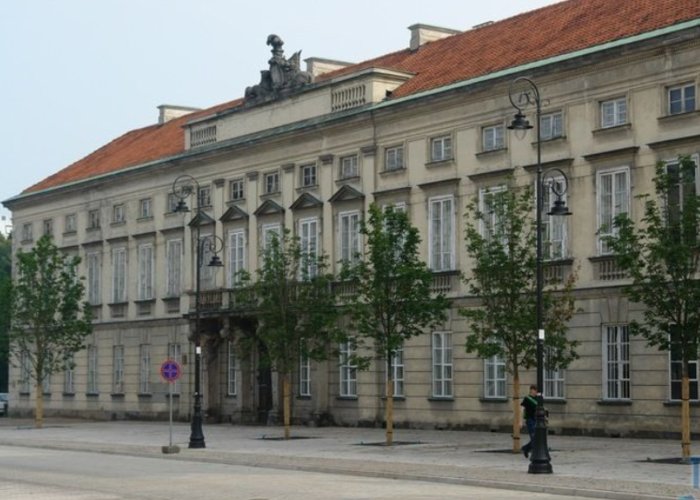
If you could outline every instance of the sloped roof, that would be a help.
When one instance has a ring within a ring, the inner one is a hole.
[[[426,44],[414,51],[407,49],[385,55],[320,76],[318,80],[325,80],[372,67],[382,67],[412,73],[416,75],[394,91],[391,98],[402,97],[513,67],[576,51],[651,31],[700,17],[700,0],[570,0],[531,11],[479,28]],[[184,136],[183,125],[192,119],[233,108],[241,104],[242,100],[238,99],[161,124],[134,130],[125,134],[73,164],[25,190],[26,194],[117,171],[184,152]]]

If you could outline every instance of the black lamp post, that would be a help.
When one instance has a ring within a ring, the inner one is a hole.
[[[536,145],[537,149],[536,196],[536,280],[537,377],[538,401],[536,412],[536,426],[533,446],[528,473],[553,473],[547,442],[547,424],[543,398],[544,380],[544,342],[545,332],[543,326],[543,273],[542,226],[543,194],[545,188],[541,162],[541,100],[539,90],[533,81],[524,77],[519,77],[512,82],[509,89],[510,102],[517,111],[512,122],[507,128],[514,130],[524,130],[533,128],[523,113],[523,109],[530,106],[535,106],[537,125]],[[549,187],[556,196],[554,205],[547,215],[571,215],[563,199],[569,182],[563,171],[554,169],[564,180],[562,187],[557,186],[555,181]]]
[[[220,267],[223,265],[216,252],[216,242],[221,240],[214,235],[202,239],[200,232],[201,215],[202,211],[199,196],[200,190],[198,182],[192,177],[185,174],[176,178],[173,184],[172,193],[179,200],[174,208],[175,212],[185,213],[190,211],[185,200],[194,193],[196,197],[196,207],[195,211],[197,216],[195,237],[196,243],[195,268],[195,332],[194,339],[195,347],[194,402],[189,448],[206,448],[202,427],[201,380],[200,378],[201,364],[200,322],[201,318],[201,270],[205,251],[210,250],[214,253],[208,266]]]

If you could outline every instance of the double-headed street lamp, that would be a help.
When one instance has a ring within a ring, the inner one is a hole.
[[[543,280],[542,217],[544,188],[551,189],[556,197],[554,204],[548,215],[571,215],[564,200],[568,184],[567,176],[559,169],[550,170],[546,174],[555,173],[563,179],[563,183],[554,182],[546,186],[542,171],[541,156],[541,107],[542,103],[538,87],[532,80],[524,77],[518,77],[510,84],[509,93],[510,102],[517,111],[512,122],[507,128],[514,130],[525,130],[533,128],[523,113],[524,109],[531,106],[535,107],[537,125],[536,132],[537,161],[536,168],[536,300],[537,360],[537,386],[538,394],[537,401],[535,434],[528,473],[553,473],[547,442],[547,424],[543,398],[544,380],[544,342],[545,332],[543,326]]]
[[[209,235],[204,238],[201,237],[200,230],[203,214],[200,197],[200,187],[198,183],[192,176],[185,174],[176,178],[173,184],[172,193],[178,201],[172,211],[182,213],[191,212],[185,200],[191,195],[195,193],[195,233],[196,249],[195,262],[196,266],[195,273],[195,323],[194,342],[195,346],[194,405],[189,444],[189,448],[205,448],[205,441],[202,429],[201,379],[201,333],[200,329],[201,303],[201,269],[205,254],[213,254],[207,266],[218,267],[223,266],[217,251],[217,245],[219,241],[223,247],[223,241],[215,235]]]

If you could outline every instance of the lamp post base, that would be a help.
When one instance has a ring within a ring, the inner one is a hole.
[[[201,398],[198,392],[195,396],[194,412],[191,425],[191,433],[188,447],[191,449],[198,449],[205,448],[205,441],[202,429],[202,421]]]
[[[530,464],[528,469],[528,473],[535,474],[549,474],[553,473],[553,469],[551,463],[547,441],[547,432],[545,410],[540,396],[538,406],[536,412],[537,422],[535,432]]]

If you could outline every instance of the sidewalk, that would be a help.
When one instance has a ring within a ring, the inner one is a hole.
[[[283,430],[279,427],[256,427],[225,424],[203,426],[207,449],[188,450],[189,424],[173,423],[173,444],[182,447],[179,454],[163,455],[160,446],[169,445],[168,422],[100,422],[46,419],[44,429],[33,429],[33,421],[3,418],[0,422],[0,445],[38,447],[157,457],[175,460],[192,460],[243,465],[403,479],[416,479],[601,498],[622,499],[674,499],[693,493],[700,500],[700,490],[692,490],[690,465],[647,462],[647,458],[654,460],[680,456],[680,445],[677,441],[559,436],[550,436],[549,443],[554,471],[551,475],[527,474],[528,462],[522,455],[509,453],[511,440],[508,434],[482,432],[452,431],[395,430],[394,439],[398,444],[390,448],[383,446],[384,431],[380,429],[327,427],[323,428],[293,427],[291,441],[282,441]]]

